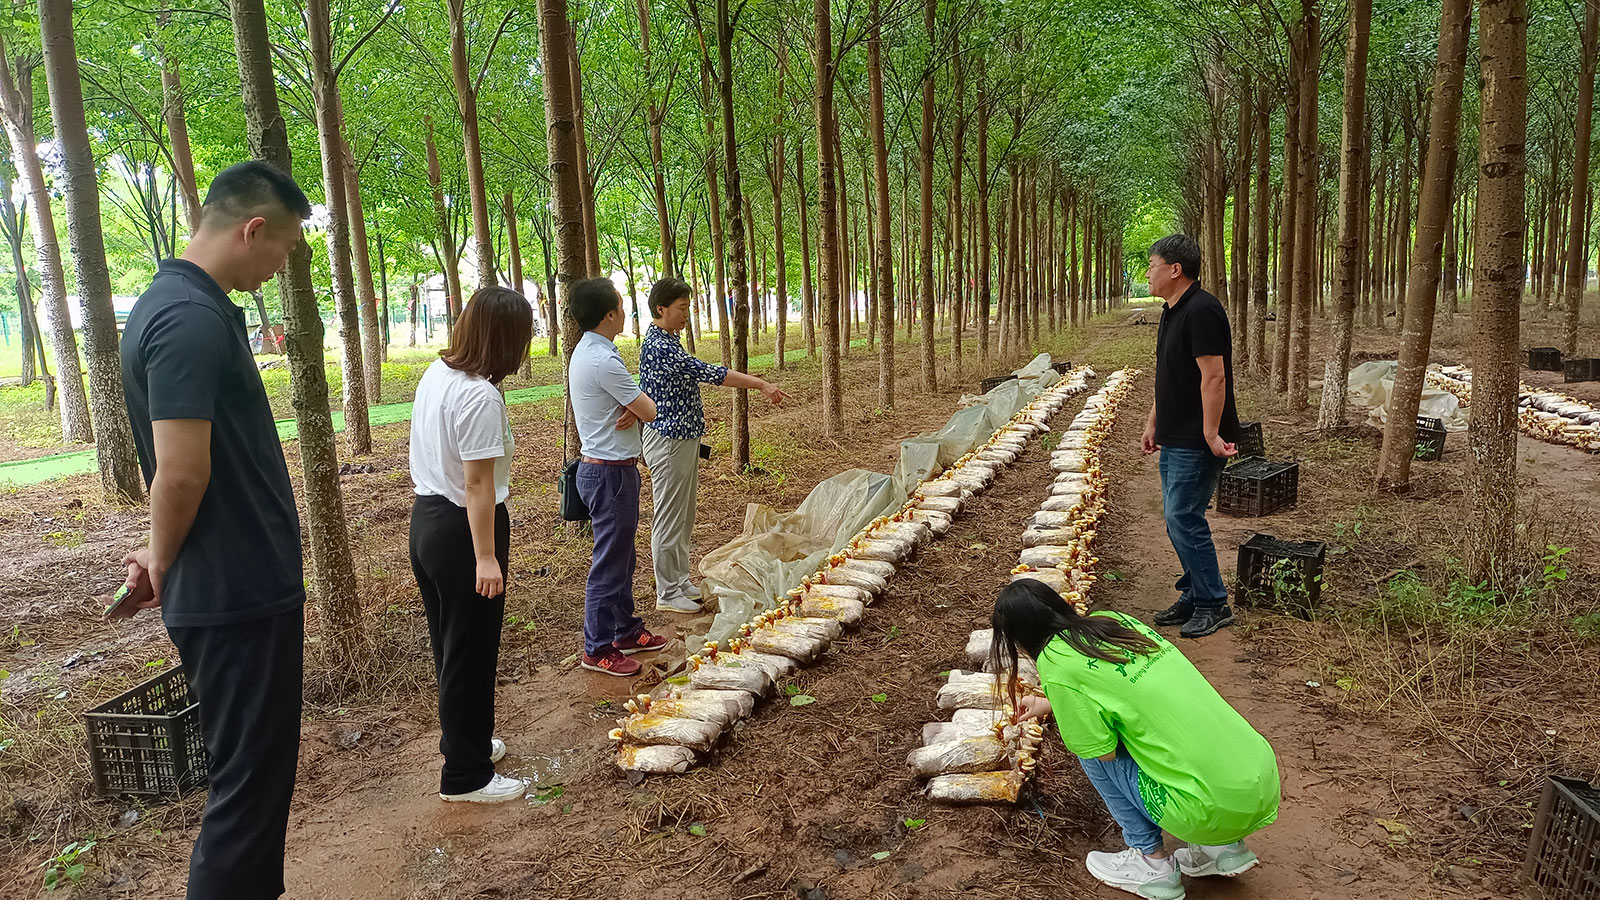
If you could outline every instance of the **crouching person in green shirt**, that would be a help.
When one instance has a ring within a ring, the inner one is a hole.
[[[1242,839],[1275,821],[1281,796],[1279,774],[1272,748],[1171,643],[1133,617],[1110,611],[1085,614],[1040,580],[1021,579],[1001,590],[993,615],[994,639],[991,651],[994,671],[1016,673],[1019,651],[1035,660],[1045,697],[1025,697],[1014,703],[1019,721],[1055,715],[1063,742],[1075,755],[1121,829],[1128,849],[1117,853],[1090,851],[1085,862],[1090,873],[1106,884],[1154,900],[1180,900],[1186,895],[1180,876],[1239,875],[1259,863]],[[1188,845],[1170,854],[1164,849],[1163,830]]]

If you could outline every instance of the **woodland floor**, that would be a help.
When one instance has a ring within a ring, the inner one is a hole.
[[[1119,844],[1115,829],[1060,742],[1049,742],[1036,787],[1018,809],[953,809],[928,805],[902,762],[934,711],[939,672],[961,664],[966,633],[981,624],[1017,553],[1022,527],[1048,489],[1047,453],[1035,445],[901,574],[858,629],[792,681],[818,702],[799,708],[768,700],[689,776],[631,784],[613,769],[606,739],[623,699],[658,679],[659,667],[635,685],[575,668],[588,540],[560,523],[552,490],[558,454],[520,452],[513,469],[513,557],[496,732],[511,746],[502,770],[534,781],[528,802],[470,810],[438,803],[433,677],[405,553],[407,425],[375,428],[370,470],[344,476],[346,504],[379,664],[361,695],[335,700],[335,667],[308,653],[307,712],[287,855],[290,898],[608,897],[625,890],[661,898],[1118,896],[1083,873],[1082,853]],[[1240,880],[1189,883],[1191,897],[1509,897],[1541,777],[1554,769],[1593,778],[1600,769],[1600,601],[1592,587],[1600,559],[1600,457],[1524,439],[1520,448],[1527,544],[1570,546],[1565,583],[1530,577],[1535,587],[1495,603],[1462,589],[1453,565],[1466,437],[1451,434],[1443,461],[1417,464],[1410,494],[1377,496],[1369,487],[1377,446],[1360,410],[1337,438],[1314,432],[1314,411],[1297,417],[1241,371],[1241,415],[1265,421],[1269,456],[1301,461],[1300,505],[1264,520],[1212,517],[1225,573],[1252,531],[1330,542],[1328,587],[1311,622],[1247,608],[1238,627],[1182,648],[1276,748],[1285,783],[1282,818],[1253,842],[1267,864]],[[0,514],[0,756],[0,897],[41,893],[41,867],[70,841],[98,838],[86,876],[69,897],[179,897],[203,798],[146,805],[92,798],[80,713],[177,660],[154,616],[108,627],[95,614],[122,552],[142,539],[143,514],[106,508],[87,475],[12,493]],[[901,340],[901,401],[892,412],[876,411],[876,357],[859,349],[845,365],[851,439],[834,445],[819,438],[817,365],[805,361],[779,378],[797,397],[784,411],[751,403],[756,476],[728,474],[726,429],[713,433],[716,461],[704,470],[695,557],[736,536],[749,501],[791,509],[819,479],[853,466],[889,471],[900,440],[941,424],[984,372],[946,366],[939,394],[921,393],[913,348]],[[1144,614],[1168,604],[1177,564],[1163,530],[1154,460],[1137,452],[1155,330],[1114,313],[1048,349],[1106,373],[1128,363],[1143,367],[1106,450],[1112,486],[1096,603]],[[534,402],[511,410],[519,448],[557,446],[559,406]],[[1465,361],[1466,317],[1440,317],[1435,361]],[[681,635],[702,623],[653,612],[647,562],[634,586],[652,628]],[[1367,328],[1356,345],[1367,358],[1393,358],[1398,336]],[[708,393],[710,416],[726,416],[727,396]],[[1541,323],[1529,323],[1524,344],[1548,343]],[[1571,394],[1600,400],[1600,385],[1574,385]],[[682,658],[675,642],[659,662]]]

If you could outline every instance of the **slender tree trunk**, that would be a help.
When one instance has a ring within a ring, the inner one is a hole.
[[[1468,584],[1501,584],[1512,575],[1516,519],[1516,471],[1519,323],[1525,219],[1527,67],[1527,10],[1525,0],[1481,0],[1479,38],[1483,92],[1480,125],[1478,220],[1475,229],[1472,360],[1474,375],[1469,431],[1468,514],[1465,549]]]
[[[966,290],[966,250],[964,246],[963,217],[964,210],[963,185],[964,146],[966,125],[965,94],[965,77],[963,59],[963,48],[958,45],[951,61],[954,93],[954,121],[951,148],[952,259],[953,279],[952,310],[952,359],[956,379],[961,377],[967,295]],[[882,190],[884,231],[887,232],[887,185]],[[887,273],[889,262],[885,260],[884,265]]]
[[[1360,193],[1361,174],[1366,168],[1364,135],[1367,125],[1365,118],[1367,69],[1372,0],[1352,0],[1344,76],[1345,96],[1341,146],[1339,205],[1340,228],[1335,264],[1335,312],[1332,327],[1333,352],[1325,367],[1318,426],[1325,429],[1344,424],[1346,416],[1347,384],[1358,282],[1360,210],[1366,201]]]
[[[581,333],[570,305],[571,286],[589,275],[581,182],[585,177],[578,148],[579,128],[571,80],[558,77],[543,78],[549,173],[552,188],[551,213],[556,246],[558,291],[561,315],[563,374],[568,396],[564,442],[566,459],[573,459],[581,453],[570,401],[570,360]],[[539,0],[540,27],[539,33],[542,70],[551,73],[569,72],[575,62],[570,55],[569,15],[566,0]]]
[[[1254,132],[1256,147],[1253,159],[1255,167],[1254,201],[1252,209],[1254,224],[1250,254],[1253,268],[1250,283],[1249,335],[1251,339],[1250,367],[1257,376],[1267,376],[1270,366],[1266,345],[1266,320],[1269,282],[1268,261],[1271,238],[1269,231],[1270,200],[1270,128],[1271,106],[1267,84],[1261,84],[1254,108],[1255,119]]]
[[[704,122],[708,140],[707,163],[708,218],[710,225],[715,283],[716,318],[723,367],[733,367],[733,355],[728,308],[727,278],[720,192],[718,185],[720,149],[716,123],[716,109],[711,89],[709,60],[702,60],[702,96],[705,113]]]
[[[157,11],[158,49],[163,91],[162,115],[168,134],[175,179],[185,212],[185,221],[191,232],[198,228],[200,205],[185,112],[185,97],[179,64],[167,52],[169,41],[166,33],[170,23],[170,13],[164,0]]]
[[[434,210],[438,225],[442,250],[444,274],[448,296],[446,300],[446,324],[453,329],[454,321],[460,312],[462,304],[458,251],[448,209],[446,205],[432,119],[424,115],[425,131],[425,149],[429,179],[432,190]]]
[[[68,307],[64,272],[51,203],[51,197],[45,181],[34,129],[33,73],[40,61],[32,54],[6,58],[12,48],[0,40],[0,111],[12,150],[12,158],[33,211],[31,226],[37,255],[43,307],[55,361],[61,407],[62,433],[64,442],[93,442],[95,438],[77,345]]]
[[[734,31],[728,0],[716,0],[719,63],[718,82],[722,113],[722,130],[727,218],[729,237],[730,286],[734,302],[733,319],[734,368],[741,372],[748,371],[750,310],[751,306],[746,254],[746,218],[747,205],[742,193],[733,95],[732,46]],[[732,465],[735,472],[744,472],[750,466],[750,443],[748,413],[749,395],[746,389],[735,390],[732,429]]]
[[[345,427],[344,434],[347,451],[354,456],[372,452],[361,336],[354,285],[344,171],[341,111],[332,52],[329,0],[308,0],[306,18],[312,60],[313,94],[323,166],[328,223],[326,231],[333,292],[340,327],[342,386]]]
[[[787,54],[780,49],[779,58],[779,109],[775,125],[774,150],[772,159],[771,178],[773,202],[776,306],[777,326],[775,338],[776,369],[783,371],[786,367],[788,297],[787,272],[787,256],[785,246],[784,211],[785,155],[783,110],[787,104],[785,94],[787,70]]]
[[[646,78],[651,90],[648,100],[645,118],[650,148],[652,198],[658,220],[663,277],[678,277],[677,253],[674,233],[671,224],[665,184],[663,158],[662,127],[666,112],[665,105],[656,94],[652,76],[654,71],[651,38],[650,0],[636,0]]]
[[[41,0],[39,7],[40,27],[50,102],[64,178],[64,203],[74,260],[90,384],[89,397],[94,425],[99,473],[104,496],[111,502],[132,503],[143,498],[143,485],[127,411],[121,376],[117,329],[101,224],[97,176],[87,128],[73,29],[71,3],[64,0]]]
[[[576,31],[569,26],[567,30],[569,72],[572,103],[575,120],[575,137],[585,245],[585,263],[587,277],[597,277],[602,274],[599,250],[594,189],[595,175],[590,166],[586,133],[586,106],[583,96],[581,62],[576,42]]]
[[[337,116],[341,124],[341,134],[338,138],[341,168],[345,184],[349,226],[349,236],[360,320],[363,368],[367,403],[373,405],[381,403],[383,339],[369,250],[368,237],[363,204],[351,146],[342,136],[344,117],[341,94]]]
[[[1247,73],[1238,91],[1239,107],[1237,124],[1236,161],[1232,231],[1232,319],[1235,347],[1234,368],[1246,372],[1251,364],[1250,324],[1248,313],[1249,300],[1250,236],[1250,178],[1252,171],[1253,132],[1255,121],[1253,106],[1253,88]]]
[[[466,0],[445,0],[450,30],[450,50],[452,79],[463,127],[464,147],[477,273],[477,290],[496,285],[492,232],[480,138],[477,104],[477,86],[473,78],[467,48],[465,16]],[[322,0],[309,0],[314,4]]]
[[[1289,390],[1289,367],[1292,296],[1293,288],[1301,171],[1299,146],[1303,100],[1301,95],[1304,81],[1301,70],[1305,65],[1305,36],[1303,28],[1291,36],[1290,82],[1286,108],[1283,162],[1283,191],[1279,231],[1279,263],[1274,302],[1276,319],[1274,340],[1275,344],[1271,376],[1273,390],[1282,395]]]
[[[1298,412],[1307,406],[1309,385],[1310,324],[1313,299],[1313,281],[1316,276],[1315,261],[1318,185],[1318,86],[1320,71],[1320,15],[1316,0],[1303,0],[1307,51],[1302,71],[1301,108],[1299,144],[1300,172],[1298,190],[1296,253],[1291,311],[1292,319],[1292,339],[1289,364],[1289,410]]]
[[[1583,289],[1587,280],[1587,231],[1584,226],[1589,204],[1589,170],[1596,61],[1597,28],[1600,24],[1600,0],[1584,0],[1585,11],[1581,43],[1581,59],[1574,150],[1574,158],[1564,292],[1564,325],[1561,348],[1565,356],[1576,355]]]
[[[1431,107],[1427,156],[1423,167],[1416,232],[1411,258],[1401,350],[1393,387],[1389,395],[1383,445],[1380,453],[1378,487],[1398,491],[1408,489],[1410,465],[1415,455],[1416,419],[1431,342],[1445,230],[1447,223],[1457,149],[1464,68],[1470,33],[1471,0],[1444,0],[1441,12],[1440,38]]]
[[[918,151],[922,151],[922,215],[918,220],[922,226],[922,246],[920,274],[920,314],[922,318],[922,389],[931,394],[939,389],[938,359],[934,359],[933,344],[933,65],[931,58],[922,73],[922,141],[918,141]],[[928,47],[939,46],[934,40],[933,18],[934,0],[924,0],[922,7],[922,23],[928,37]]]
[[[283,306],[286,344],[303,477],[303,489],[312,562],[312,593],[319,601],[327,658],[347,668],[366,660],[368,644],[361,627],[359,602],[339,479],[339,464],[329,405],[323,349],[323,328],[311,273],[311,250],[302,239],[290,254],[278,284]],[[262,0],[230,0],[229,7],[241,80],[250,155],[292,173],[293,167],[285,120],[279,108],[266,13]]]
[[[796,166],[797,202],[801,242],[802,282],[801,302],[802,336],[808,360],[816,357],[817,343],[815,328],[816,316],[810,246],[810,232],[807,213],[810,205],[809,197],[805,187],[803,151],[804,138],[795,141]]]
[[[990,357],[990,320],[992,296],[991,251],[991,223],[989,201],[992,180],[988,165],[987,141],[989,121],[986,68],[980,56],[978,74],[977,121],[977,166],[975,177],[977,181],[979,210],[978,215],[978,261],[977,288],[979,304],[977,314],[978,330],[977,337],[980,367],[988,367]]]
[[[877,218],[877,276],[882,339],[878,350],[879,372],[879,407],[892,410],[895,400],[895,344],[893,251],[890,223],[888,168],[881,55],[882,25],[879,0],[872,0],[869,12],[871,33],[868,44],[869,101]]]
[[[818,277],[822,295],[820,299],[824,330],[823,341],[823,430],[825,439],[836,440],[843,435],[842,389],[839,362],[839,265],[834,163],[834,83],[836,76],[829,0],[814,0],[817,142],[819,201],[819,268]]]

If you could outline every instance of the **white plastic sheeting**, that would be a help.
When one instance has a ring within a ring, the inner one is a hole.
[[[1042,353],[1014,373],[1019,377],[1002,383],[970,405],[957,411],[942,428],[902,441],[896,468],[891,475],[853,468],[821,481],[792,512],[780,512],[763,504],[749,504],[740,536],[704,556],[699,566],[709,592],[718,598],[719,608],[706,635],[689,640],[688,646],[698,646],[705,640],[723,641],[758,613],[770,609],[804,577],[811,574],[873,519],[898,509],[920,482],[939,472],[985,441],[1043,389],[1059,380],[1048,353]]]
[[[1398,367],[1397,360],[1365,362],[1351,370],[1348,377],[1348,400],[1369,409],[1368,424],[1382,428],[1387,418],[1386,408]],[[1440,419],[1447,431],[1460,432],[1468,428],[1468,412],[1454,395],[1433,387],[1424,386],[1419,403],[1418,415]]]

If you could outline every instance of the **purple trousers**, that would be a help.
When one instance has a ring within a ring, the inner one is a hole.
[[[616,641],[637,637],[645,624],[634,612],[633,581],[637,563],[636,539],[639,525],[641,477],[637,466],[608,466],[584,462],[579,465],[576,478],[579,495],[590,509],[594,536],[594,552],[586,585],[584,639],[586,653],[591,657],[601,657]]]

